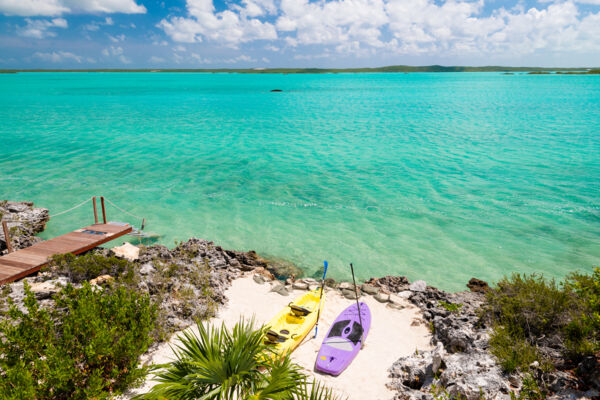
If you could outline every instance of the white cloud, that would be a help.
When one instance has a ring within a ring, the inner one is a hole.
[[[75,12],[104,13],[118,13],[133,14],[146,13],[146,8],[142,5],[138,5],[135,0],[62,0],[63,3]]]
[[[501,8],[486,17],[479,16],[484,2],[462,2],[448,1],[440,5],[428,0],[417,0],[407,3],[400,0],[391,0],[385,5],[390,19],[389,28],[396,40],[387,44],[389,48],[401,53],[412,54],[422,53],[451,55],[464,54],[497,55],[501,54],[515,56],[532,54],[540,50],[554,52],[570,52],[578,48],[582,51],[589,51],[600,48],[600,44],[594,39],[594,23],[590,24],[599,14],[591,14],[581,20],[577,7],[570,1],[552,4],[543,9],[531,8],[527,10],[520,8],[509,10]]]
[[[347,56],[392,59],[401,55],[458,60],[473,60],[484,63],[507,60],[508,64],[521,60],[570,60],[571,54],[592,62],[600,61],[600,9],[579,4],[600,4],[600,0],[540,0],[528,9],[521,2],[509,9],[484,0],[232,0],[224,3],[226,8],[217,10],[212,0],[186,0],[186,10],[165,6],[171,13],[156,25],[163,30],[160,35],[151,35],[148,42],[158,46],[201,42],[234,48],[253,41],[266,41],[248,50],[262,49],[263,53],[285,50],[297,55],[297,59]],[[15,15],[57,15],[72,13],[146,12],[141,0],[0,0],[0,13]],[[68,24],[65,18],[49,19],[25,19],[26,24],[16,30],[19,35],[35,38],[54,36]],[[194,47],[186,46],[189,51],[185,53],[181,45],[171,48],[176,56],[162,56],[171,61],[208,63],[207,58],[190,54]],[[126,39],[124,35],[107,36],[113,45],[104,50],[106,57],[122,58],[121,62],[131,61],[118,45]],[[88,31],[97,30],[103,25],[115,25],[113,18],[103,15],[97,21],[84,26]],[[210,59],[211,63],[257,62],[252,57],[245,59],[230,58]],[[165,34],[171,41],[164,41]]]
[[[273,0],[242,0],[240,5],[234,5],[233,8],[237,10],[242,14],[250,17],[254,17],[263,16],[269,14],[273,15],[277,13],[277,8]]]
[[[58,51],[50,52],[38,52],[34,53],[33,57],[37,58],[43,61],[51,62],[56,63],[60,63],[68,60],[72,60],[78,62],[76,63],[81,63],[83,58],[77,55],[70,52]]]
[[[94,32],[99,30],[99,25],[98,25],[94,23],[90,23],[83,26],[83,29],[90,31],[94,31]]]
[[[146,13],[146,8],[142,5],[138,5],[135,0],[0,0],[0,13],[7,15],[26,16],[55,16],[67,13],[124,13],[129,14]]]
[[[154,63],[161,63],[165,62],[165,59],[161,57],[155,56],[151,56],[149,60],[149,62]]]
[[[110,48],[105,48],[102,52],[103,55],[106,56],[116,56],[123,55],[123,48],[119,46],[118,47],[112,46],[108,47]]]
[[[256,59],[246,55],[240,55],[236,57],[223,60],[224,63],[230,64],[234,64],[240,62],[254,62],[258,61]]]
[[[569,0],[551,4],[544,8],[531,8],[526,10],[519,6],[509,10],[498,8],[489,15],[483,16],[483,0],[468,1],[454,0],[439,1],[429,0],[338,0],[315,2],[304,0],[281,0],[281,11],[275,23],[287,46],[314,45],[332,46],[339,53],[366,57],[378,54],[399,54],[416,55],[421,54],[441,56],[475,54],[484,57],[501,54],[512,55],[532,54],[540,51],[553,52],[594,51],[600,48],[600,42],[593,39],[598,33],[597,23],[600,13],[590,13],[582,17],[575,3]]]
[[[100,27],[100,26],[104,25],[106,26],[110,26],[114,25],[112,18],[108,17],[106,17],[104,21],[95,21],[90,23],[83,26],[83,28],[89,31],[98,31]]]
[[[237,7],[216,13],[212,0],[187,0],[188,17],[173,17],[169,19],[164,19],[158,24],[173,41],[189,43],[200,42],[206,39],[234,47],[241,43],[262,39],[277,39],[277,33],[274,26],[268,22],[263,22],[255,18],[249,18],[246,12]]]
[[[192,53],[191,56],[193,59],[199,63],[204,64],[209,64],[213,62],[211,59],[203,57],[201,55],[194,53]]]
[[[109,46],[109,47],[102,50],[101,54],[105,57],[113,57],[119,60],[121,63],[125,64],[129,64],[133,61],[132,60],[124,54],[124,49],[120,46]]]
[[[26,25],[21,27],[17,27],[17,32],[20,36],[33,38],[40,39],[47,37],[53,37],[57,34],[51,29],[56,28],[61,28],[63,29],[68,27],[68,24],[66,20],[62,18],[55,18],[51,20],[41,20],[35,19],[25,18]]]
[[[389,18],[385,11],[385,5],[383,0],[337,0],[326,2],[310,2],[306,0],[281,0],[281,15],[277,20],[276,26],[278,30],[286,32],[295,32],[294,41],[288,41],[289,45],[306,44],[331,44],[338,45],[344,43],[357,41],[375,47],[383,46],[380,36],[382,27],[387,23]]]
[[[124,41],[126,37],[124,34],[119,35],[115,36],[109,34],[106,36],[108,36],[111,41],[111,42],[116,43]]]
[[[69,8],[63,5],[61,0],[0,0],[0,12],[6,15],[27,16],[56,16],[70,11]]]

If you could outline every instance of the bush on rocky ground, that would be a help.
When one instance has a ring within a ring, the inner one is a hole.
[[[224,250],[210,242],[198,239],[192,239],[171,249],[159,245],[141,248],[139,260],[129,261],[114,257],[108,249],[98,249],[80,256],[66,255],[54,257],[50,265],[37,275],[2,287],[0,294],[0,399],[70,399],[105,398],[122,390],[142,375],[144,371],[137,367],[140,355],[146,352],[153,343],[167,339],[172,332],[182,329],[197,321],[212,316],[218,304],[225,302],[224,291],[241,270],[253,268],[263,262],[254,252],[244,253]]]
[[[588,356],[600,351],[600,268],[595,268],[593,275],[588,275],[577,273],[570,275],[565,284],[565,290],[570,291],[576,295],[577,299],[581,302],[580,307],[580,311],[566,328],[565,336],[566,338],[566,345],[571,357],[576,358]]]
[[[134,276],[134,268],[133,264],[126,260],[115,257],[108,257],[101,255],[92,253],[76,256],[70,253],[59,255],[53,256],[50,264],[42,270],[46,271],[50,271],[55,275],[61,275],[66,276],[74,283],[80,283],[98,277],[98,276],[108,274],[122,282],[131,282]]]
[[[40,306],[34,295],[25,283],[24,311],[13,303],[0,323],[0,399],[71,399],[108,398],[113,394],[122,390],[142,376],[145,371],[137,366],[139,357],[147,350],[152,341],[150,333],[154,327],[156,316],[156,307],[151,305],[149,297],[123,287],[94,288],[86,282],[80,289],[69,285],[55,296],[55,307],[48,308]]]
[[[591,276],[578,273],[569,275],[561,285],[537,275],[522,275],[516,274],[499,282],[497,286],[487,292],[487,303],[484,309],[484,316],[492,327],[493,332],[490,341],[490,350],[498,358],[501,365],[506,372],[532,373],[539,381],[542,390],[546,390],[546,375],[556,368],[560,370],[574,370],[581,387],[591,387],[600,390],[600,299],[600,268],[596,268]]]

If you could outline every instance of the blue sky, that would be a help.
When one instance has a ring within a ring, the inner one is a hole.
[[[600,66],[600,0],[559,1],[449,0],[182,0],[167,1],[147,0],[0,0],[0,68],[159,68],[340,67],[377,66],[401,64],[424,65]]]

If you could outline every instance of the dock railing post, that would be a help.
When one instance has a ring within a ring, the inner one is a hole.
[[[104,197],[102,195],[100,198],[101,202],[101,206],[103,219],[103,223],[106,224],[107,224],[106,214],[105,209]]]
[[[2,221],[2,225],[5,239],[8,252],[12,254],[13,250],[11,243],[8,226],[6,221]]]
[[[93,204],[94,218],[95,224],[98,224],[98,216],[96,202],[96,196],[93,196],[92,201],[93,199]]]

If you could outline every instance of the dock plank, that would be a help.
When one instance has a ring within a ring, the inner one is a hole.
[[[33,245],[27,248],[16,251],[0,257],[0,284],[8,283],[24,277],[38,271],[43,266],[47,264],[53,255],[70,253],[79,254],[99,246],[129,233],[133,230],[130,225],[119,225],[107,223],[109,224],[94,224],[78,230]],[[103,234],[84,233],[88,231],[103,232]]]

